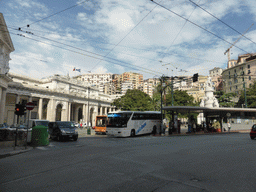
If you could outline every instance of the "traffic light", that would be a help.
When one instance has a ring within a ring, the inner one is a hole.
[[[20,110],[21,108],[20,112],[20,115],[24,115],[26,109],[24,104],[19,105],[21,106]]]
[[[16,115],[20,115],[21,107],[21,105],[20,104],[16,104],[15,109],[15,113]]]
[[[199,81],[198,80],[198,73],[197,73],[193,75],[193,82]]]
[[[15,114],[19,116],[25,115],[24,114],[25,110],[25,106],[21,104],[16,104],[15,107]]]

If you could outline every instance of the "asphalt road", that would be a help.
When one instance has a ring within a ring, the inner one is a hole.
[[[76,142],[72,141],[58,142],[52,141],[49,146],[42,146],[25,153],[10,157],[0,159],[0,191],[55,191],[152,191],[160,192],[165,191],[191,191],[256,191],[256,154],[255,152],[256,140],[251,140],[248,134],[235,133],[237,134],[209,135],[179,136],[170,136],[160,137],[146,136],[131,138],[113,138],[104,136],[81,138]]]

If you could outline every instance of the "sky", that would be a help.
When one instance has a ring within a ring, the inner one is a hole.
[[[225,69],[227,65],[228,57],[223,53],[236,42],[230,50],[231,59],[237,59],[238,55],[256,52],[256,5],[255,0],[141,0],[64,0],[60,1],[44,0],[0,0],[0,11],[4,16],[15,50],[10,55],[11,59],[9,63],[10,72],[20,74],[39,79],[56,74],[74,76],[86,73],[104,73],[121,74],[125,72],[134,72],[143,74],[144,79],[160,77],[163,75],[170,76],[192,75],[196,73],[200,75],[209,75],[209,70],[218,67]],[[74,68],[81,71],[74,71]]]

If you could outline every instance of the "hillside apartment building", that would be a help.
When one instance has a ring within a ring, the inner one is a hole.
[[[227,69],[223,70],[222,74],[223,84],[223,89],[224,93],[236,93],[239,95],[246,89],[244,88],[249,88],[254,83],[256,76],[256,55],[255,53],[253,54],[247,54],[239,55],[237,60],[231,60],[228,62]]]

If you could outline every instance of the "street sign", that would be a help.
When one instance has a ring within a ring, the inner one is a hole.
[[[35,103],[29,102],[26,104],[26,109],[29,110],[33,110],[35,105],[33,104]]]

